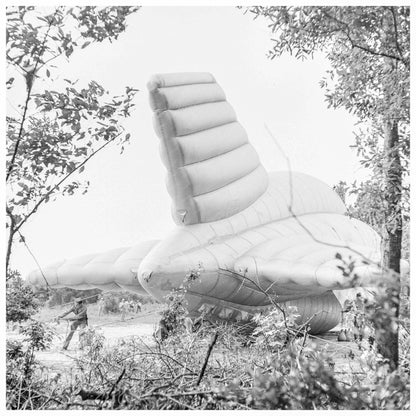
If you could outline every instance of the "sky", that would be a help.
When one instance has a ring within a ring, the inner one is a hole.
[[[290,161],[292,170],[307,173],[333,185],[342,180],[349,182],[363,179],[365,174],[352,148],[356,118],[342,109],[328,109],[319,82],[330,65],[323,56],[317,54],[313,60],[299,61],[287,55],[271,60],[266,57],[272,43],[266,21],[252,17],[233,7],[147,7],[129,17],[127,30],[115,42],[92,45],[73,54],[69,61],[61,61],[53,77],[54,89],[62,87],[64,78],[79,79],[79,85],[94,79],[115,95],[123,92],[126,85],[139,89],[131,117],[125,123],[125,129],[131,133],[131,142],[121,155],[117,145],[110,145],[89,162],[81,177],[90,181],[88,194],[60,198],[41,207],[21,230],[32,252],[42,267],[60,259],[122,247],[127,247],[144,240],[161,239],[175,226],[170,215],[170,199],[165,186],[165,170],[158,153],[159,140],[154,133],[146,86],[149,77],[154,73],[199,71],[212,73],[225,92],[267,171],[288,169],[285,155]],[[12,256],[12,266],[25,275],[37,266],[24,245],[20,244],[15,246]],[[22,95],[16,94],[8,96],[8,111],[18,104]],[[266,125],[278,142],[283,154],[266,131]]]

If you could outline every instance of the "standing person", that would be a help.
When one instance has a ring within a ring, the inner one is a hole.
[[[356,329],[357,335],[356,339],[357,338],[361,341],[363,340],[365,321],[365,310],[363,298],[360,292],[356,295],[355,304],[356,308],[355,312],[354,323]]]
[[[85,335],[84,330],[88,324],[87,307],[84,301],[77,297],[74,301],[73,307],[59,316],[57,318],[58,324],[60,319],[71,313],[75,313],[75,317],[68,318],[69,321],[72,321],[69,332],[64,342],[62,350],[67,350],[70,342],[77,328],[81,328],[80,329],[79,337],[81,345],[84,345],[83,339]]]
[[[135,306],[135,312],[136,314],[142,311],[141,303],[138,301],[136,301]]]
[[[98,316],[101,316],[104,312],[104,308],[105,304],[104,297],[101,295],[98,301]]]
[[[124,321],[125,321],[128,305],[127,300],[126,302],[124,298],[120,301],[119,308],[121,312],[121,320]]]
[[[131,300],[128,302],[129,310],[130,312],[134,313],[135,305],[134,307],[134,302],[135,301]]]
[[[357,293],[355,301],[356,306],[357,310],[357,312],[362,313],[364,313],[364,301],[361,293]]]

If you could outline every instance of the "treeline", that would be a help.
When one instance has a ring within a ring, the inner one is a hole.
[[[50,307],[58,306],[68,304],[78,298],[85,299],[85,303],[92,304],[97,303],[100,297],[103,296],[105,304],[105,312],[115,313],[119,312],[119,305],[122,300],[136,302],[143,304],[152,303],[157,303],[157,300],[148,295],[143,295],[136,293],[125,291],[113,292],[115,291],[103,291],[99,289],[79,290],[68,288],[61,288],[57,289],[51,289],[48,297],[47,306]]]

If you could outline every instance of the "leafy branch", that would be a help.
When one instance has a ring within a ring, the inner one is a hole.
[[[27,92],[24,108],[19,130],[18,136],[15,144],[13,153],[6,176],[6,183],[9,178],[13,169],[15,161],[18,151],[19,147],[22,137],[23,129],[28,109],[35,77],[41,59],[45,50],[47,38],[52,26],[55,21],[55,17],[59,10],[59,6],[55,11],[54,15],[49,21],[48,27],[45,35],[41,45],[40,52],[36,57],[35,64],[33,70],[25,70],[26,72],[25,76],[26,80]]]

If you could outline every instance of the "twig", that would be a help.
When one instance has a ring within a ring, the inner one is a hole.
[[[217,340],[218,336],[218,331],[216,331],[214,335],[208,348],[204,363],[201,369],[196,385],[198,386],[200,383],[204,375],[206,368],[209,359],[213,348]]]
[[[260,284],[251,279],[244,274],[244,275],[239,273],[232,270],[225,269],[221,268],[218,269],[232,274],[241,277],[241,278],[246,280],[253,284],[258,290],[266,296],[267,296],[271,303],[273,305],[282,313],[284,321],[285,326],[287,330],[289,329],[287,325],[287,317],[286,312],[276,301],[270,294],[270,293],[261,287]],[[270,289],[270,285],[268,289]]]
[[[108,394],[108,397],[112,397],[111,396],[115,388],[119,383],[123,377],[126,371],[126,370],[124,367],[121,373],[116,381],[113,385]]]
[[[26,241],[25,237],[22,235],[20,231],[17,231],[20,236],[21,240],[24,244],[29,253],[32,257],[36,264],[42,276],[46,283],[47,289],[47,293],[50,289],[50,286],[48,280],[47,280],[42,268],[41,267],[37,259],[27,244]]]

